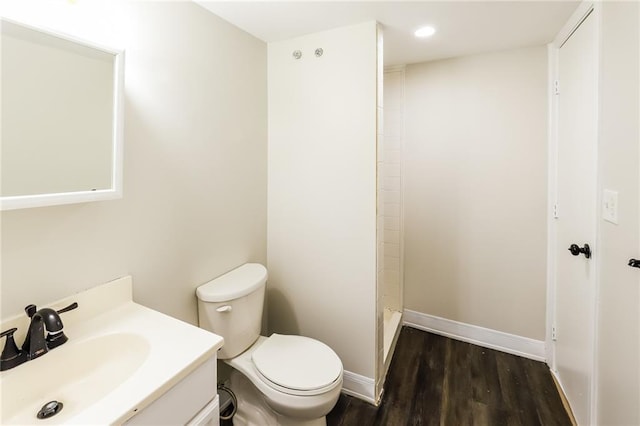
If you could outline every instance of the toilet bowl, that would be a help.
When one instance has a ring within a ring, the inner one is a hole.
[[[236,394],[238,405],[233,426],[252,425],[278,425],[319,426],[326,425],[325,417],[338,400],[342,388],[343,374],[342,364],[336,353],[327,345],[309,337],[275,334],[268,337],[259,336],[267,275],[266,267],[258,264],[246,264],[197,288],[200,326],[222,336],[225,342],[218,356],[234,369],[230,379],[230,387]]]
[[[324,417],[334,406],[340,394],[342,386],[342,366],[338,357],[327,347],[330,352],[313,351],[312,346],[308,348],[309,358],[297,358],[304,349],[290,350],[298,343],[305,345],[310,343],[323,344],[314,340],[299,336],[285,336],[275,334],[268,338],[261,336],[250,348],[237,357],[225,361],[253,385],[257,389],[265,403],[280,415],[277,424],[285,424],[288,418],[298,420],[292,424],[314,424],[325,424]],[[254,406],[259,406],[261,401],[252,399],[250,403]],[[278,354],[283,356],[279,365],[275,361]],[[243,379],[235,378],[236,382]],[[306,363],[310,368],[304,368]],[[299,361],[296,366],[295,358]],[[264,375],[263,371],[270,375]],[[233,390],[233,380],[231,384]]]

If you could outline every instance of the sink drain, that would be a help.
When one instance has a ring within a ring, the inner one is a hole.
[[[37,414],[37,419],[46,419],[51,417],[55,415],[61,411],[63,407],[63,403],[56,401],[50,401],[43,406]]]

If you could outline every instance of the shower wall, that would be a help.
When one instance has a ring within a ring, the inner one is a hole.
[[[381,177],[380,194],[382,201],[383,234],[384,232],[383,245],[384,256],[383,267],[384,278],[383,291],[384,308],[401,313],[403,307],[402,292],[402,171],[402,143],[404,131],[404,67],[397,67],[384,70],[384,131],[383,146],[379,153],[379,160],[381,164]]]
[[[376,386],[376,394],[381,394],[386,374],[389,367],[399,333],[402,317],[402,245],[402,178],[401,173],[403,121],[404,67],[384,70],[381,63],[379,73],[383,77],[379,79],[378,136],[377,160],[378,170],[378,306],[378,370]]]

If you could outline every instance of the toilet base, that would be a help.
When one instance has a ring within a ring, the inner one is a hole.
[[[324,416],[316,419],[306,420],[286,417],[274,411],[266,402],[263,396],[255,387],[247,377],[235,370],[231,372],[230,381],[230,388],[235,393],[238,404],[237,411],[233,419],[234,426],[326,426],[326,419]]]

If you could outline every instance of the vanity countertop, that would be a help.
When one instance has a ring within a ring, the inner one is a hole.
[[[223,343],[222,337],[140,305],[131,300],[131,277],[126,277],[49,305],[57,309],[77,300],[80,308],[63,314],[64,332],[69,338],[68,342],[42,356],[0,374],[1,424],[121,424],[151,403],[207,360],[214,356]],[[60,401],[65,405],[55,416],[42,420],[35,418],[42,405],[52,400]],[[3,327],[25,327],[25,318],[17,317],[3,322]],[[24,337],[16,337],[16,342],[21,343]]]

